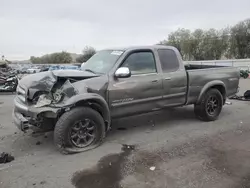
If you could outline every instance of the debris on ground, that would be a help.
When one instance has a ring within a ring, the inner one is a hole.
[[[122,149],[123,151],[132,150],[130,151],[135,150],[135,146],[134,145],[130,145],[124,144],[122,145]]]
[[[43,180],[43,181],[40,182],[41,185],[43,185],[47,182]]]
[[[149,168],[151,169],[149,170],[154,171],[156,167],[154,166],[153,166]]]
[[[247,90],[244,94],[243,96],[237,95],[233,95],[235,96],[230,97],[230,99],[240,100],[245,101],[250,101],[250,90]]]
[[[228,101],[226,101],[225,104],[230,105],[232,105],[232,102]]]
[[[244,94],[244,98],[248,99],[249,101],[250,97],[250,90],[247,90]]]
[[[31,132],[31,136],[35,138],[42,136],[47,135],[46,132],[47,131],[41,130],[34,130]],[[34,128],[32,127],[32,129],[36,129]]]
[[[41,143],[42,142],[38,141],[37,140],[36,145],[41,145]]]
[[[3,152],[0,154],[0,163],[8,163],[14,160],[14,158],[11,154]]]
[[[152,127],[156,126],[155,125],[155,124],[154,120],[151,120],[150,122]]]

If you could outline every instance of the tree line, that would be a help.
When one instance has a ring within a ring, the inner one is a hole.
[[[70,53],[66,52],[60,52],[49,54],[39,57],[32,56],[30,57],[30,61],[34,64],[69,64],[74,62],[81,63],[85,62],[96,53],[96,51],[93,47],[89,46],[86,46],[80,55],[74,59],[72,57]]]
[[[68,64],[72,63],[72,58],[70,54],[71,53],[66,52],[62,51],[64,52],[58,52],[50,54],[45,55],[40,57],[31,56],[30,59],[30,61],[34,64]]]
[[[184,60],[208,60],[231,59],[233,58],[238,59],[250,58],[250,19],[242,21],[231,27],[227,27],[219,30],[213,29],[212,28],[207,30],[199,29],[192,31],[182,28],[169,34],[167,40],[160,41],[160,45],[169,45],[174,46],[180,51],[182,55]]]
[[[81,63],[85,62],[95,54],[96,52],[95,48],[94,48],[90,46],[86,46],[83,50],[81,55],[76,58],[76,62]]]
[[[197,29],[193,31],[189,30],[190,29],[181,28],[169,34],[167,39],[159,42],[159,44],[164,45],[170,45],[176,47],[180,52],[184,60],[208,60],[231,59],[233,58],[238,59],[250,58],[250,19],[242,21],[233,26],[220,29],[214,29],[212,28],[207,30],[201,29]],[[90,46],[86,46],[83,50],[81,55],[80,55],[74,60],[68,52],[62,52],[45,55],[41,57],[37,57],[31,56],[30,59],[31,62],[37,64],[68,64],[74,61],[80,63],[86,62],[89,58],[93,56],[96,52],[95,48]]]

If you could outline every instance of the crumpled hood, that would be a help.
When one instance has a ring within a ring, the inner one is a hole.
[[[102,76],[94,74],[89,72],[77,70],[57,70],[53,71],[48,71],[34,74],[28,75],[22,78],[19,82],[19,86],[26,90],[26,91],[29,90],[29,94],[28,98],[32,99],[34,95],[37,91],[43,91],[50,92],[54,86],[60,78],[65,78],[65,80],[73,79],[77,80],[75,82],[71,84],[72,86],[73,87],[81,93],[86,92],[86,88],[88,88],[88,91],[96,93],[103,95],[105,90],[107,87],[108,83],[108,79],[107,75],[102,75]],[[69,80],[68,83],[70,83]]]
[[[81,70],[55,70],[51,72],[53,73],[53,74],[58,77],[83,77],[81,78],[90,77],[94,77],[98,75],[93,74],[93,73]]]
[[[94,74],[89,72],[77,70],[56,70],[54,71],[50,71],[42,72],[34,74],[28,75],[22,78],[19,82],[20,86],[22,87],[31,89],[35,87],[45,91],[50,90],[53,86],[57,80],[58,77],[65,78],[80,78],[84,79],[98,76]]]

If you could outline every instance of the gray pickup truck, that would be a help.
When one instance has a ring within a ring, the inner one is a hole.
[[[184,65],[179,52],[175,47],[156,45],[152,46],[137,47],[103,50],[98,52],[84,64],[82,65],[81,70],[69,70],[49,71],[35,74],[24,77],[19,83],[17,90],[17,95],[14,101],[14,108],[13,115],[14,121],[18,128],[24,131],[30,128],[38,128],[48,131],[54,130],[54,141],[56,145],[62,153],[71,153],[84,151],[98,146],[103,140],[110,127],[112,119],[124,117],[158,110],[169,107],[175,107],[194,104],[194,112],[198,119],[205,121],[212,121],[218,118],[227,97],[237,93],[240,75],[238,69],[231,67],[188,65]]]

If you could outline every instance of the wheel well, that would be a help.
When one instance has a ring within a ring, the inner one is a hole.
[[[100,113],[101,116],[104,117],[103,110],[101,106],[101,105],[98,104],[98,102],[91,100],[82,100],[84,101],[80,101],[75,104],[75,106],[86,106],[90,107],[95,110],[99,113]]]
[[[220,85],[214,85],[216,86],[212,86],[211,88],[219,90],[223,97],[224,100],[226,97],[226,90],[224,86]]]
[[[213,86],[206,88],[207,89],[203,92],[202,93],[199,98],[196,104],[199,104],[200,102],[201,97],[210,89],[216,89],[222,94],[223,100],[223,104],[225,104],[226,98],[226,90],[224,86],[222,85],[213,85]]]
[[[98,112],[103,118],[105,122],[106,130],[108,129],[109,122],[107,122],[104,111],[106,109],[103,109],[102,105],[97,102],[98,101],[92,100],[81,100],[83,101],[79,101],[74,105],[77,106],[87,106]]]
[[[222,94],[223,98],[223,104],[225,104],[226,98],[226,90],[224,86],[222,85],[214,85],[216,86],[212,86],[211,88],[216,89]]]

